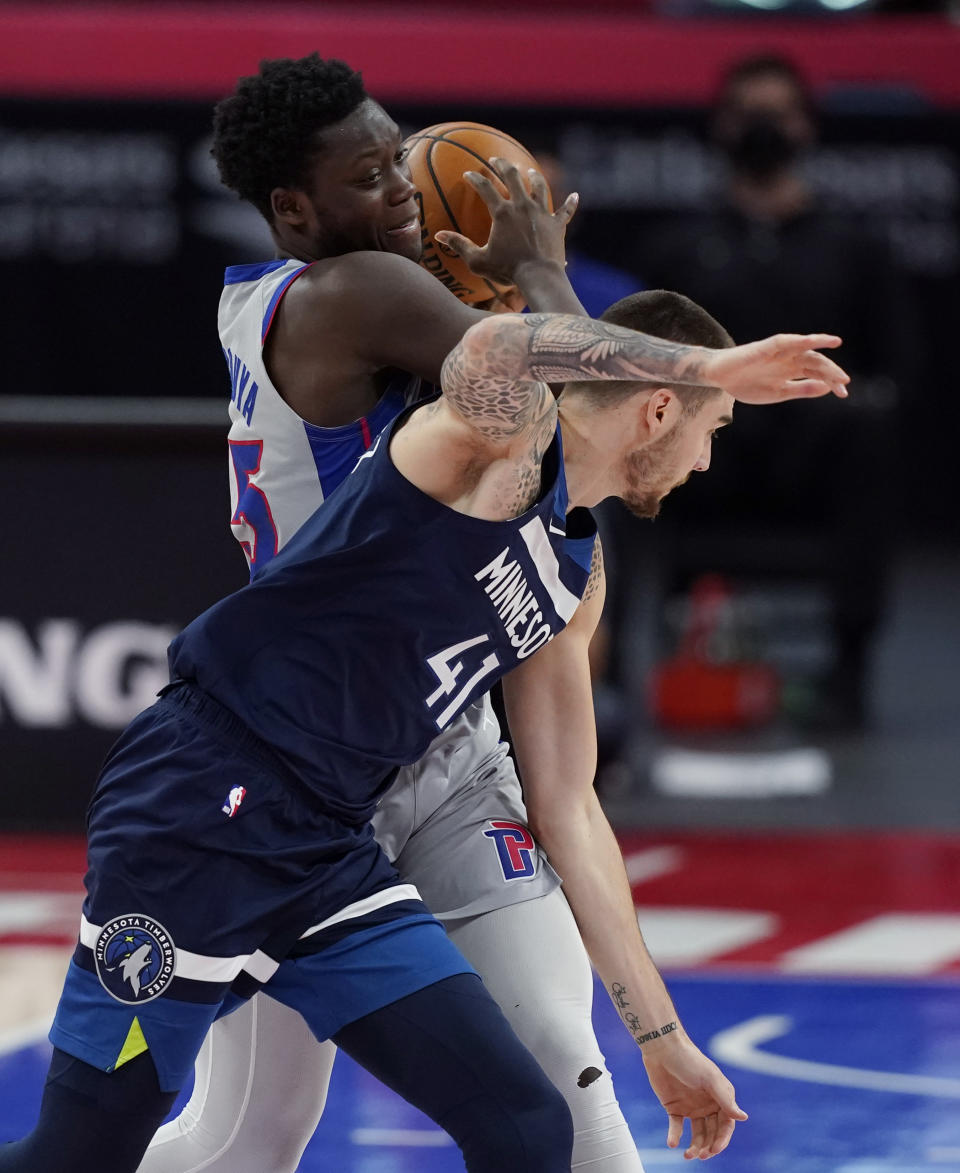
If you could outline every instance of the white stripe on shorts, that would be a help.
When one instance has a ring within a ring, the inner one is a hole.
[[[266,983],[278,969],[279,963],[260,950],[248,955],[239,955],[232,957],[215,957],[197,954],[175,946],[175,976],[191,980],[215,983],[231,983],[243,970],[260,983]],[[93,925],[82,915],[79,935],[81,944],[93,950],[103,927]]]
[[[359,917],[395,902],[407,900],[421,901],[422,897],[414,884],[401,884],[386,889],[345,907],[337,913],[307,930],[299,939],[303,939],[343,921]]]

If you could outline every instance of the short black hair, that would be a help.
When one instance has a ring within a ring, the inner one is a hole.
[[[736,345],[729,333],[704,309],[685,295],[667,290],[645,290],[628,296],[611,305],[600,317],[603,321],[677,343],[723,349]],[[578,388],[587,389],[597,398],[597,407],[611,406],[637,393],[667,387],[676,393],[686,413],[695,414],[709,399],[720,393],[717,387],[668,383],[661,381],[604,381],[572,384]]]
[[[645,290],[625,297],[610,306],[601,316],[601,320],[674,342],[720,349],[735,345],[729,333],[704,309],[687,296],[669,290]]]
[[[269,194],[276,187],[304,187],[309,167],[317,153],[316,133],[346,117],[368,98],[360,74],[338,59],[322,60],[316,52],[300,59],[282,58],[262,61],[257,74],[239,79],[234,93],[218,103],[214,109],[212,150],[222,182],[256,207],[270,223],[273,217]]]

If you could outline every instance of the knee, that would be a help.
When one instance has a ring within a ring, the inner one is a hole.
[[[491,1116],[485,1114],[484,1126],[474,1134],[473,1142],[462,1145],[467,1170],[500,1173],[505,1169],[522,1167],[533,1173],[570,1173],[574,1138],[573,1120],[566,1099],[545,1078],[535,1087],[527,1087],[527,1094],[521,1097],[512,1096],[509,1103],[504,1106],[504,1117],[499,1126],[491,1126]]]
[[[571,1165],[574,1140],[574,1126],[569,1105],[561,1093],[551,1085],[547,1085],[540,1097],[538,1103],[523,1111],[518,1126],[522,1133],[527,1168],[559,1173],[567,1173]],[[509,1160],[501,1168],[510,1168]]]

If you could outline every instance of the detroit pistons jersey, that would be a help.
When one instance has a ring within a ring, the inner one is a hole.
[[[465,516],[423,493],[397,471],[389,455],[390,439],[406,413],[380,434],[338,490],[335,507],[318,509],[248,586],[201,614],[170,646],[171,675],[193,682],[238,716],[317,797],[325,808],[347,820],[367,820],[392,768],[418,760],[440,731],[505,673],[544,646],[572,617],[588,579],[596,531],[589,512],[575,509],[569,517],[559,428],[544,460],[541,498],[519,518],[496,522]]]
[[[286,291],[312,266],[296,259],[227,267],[218,315],[220,338],[230,377],[229,467],[232,529],[244,550],[252,575],[267,564],[350,471],[384,426],[422,393],[418,377],[399,371],[390,380],[376,407],[366,416],[339,427],[320,427],[303,420],[283,399],[269,377],[262,352]]]

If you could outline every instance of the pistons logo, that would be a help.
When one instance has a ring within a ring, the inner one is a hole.
[[[509,881],[533,877],[536,872],[536,844],[528,828],[520,824],[502,820],[491,820],[487,828],[482,832],[484,836],[491,840],[496,849],[504,880]]]
[[[114,918],[102,927],[93,951],[99,981],[111,996],[120,1002],[137,1004],[149,1001],[163,993],[175,976],[176,952],[171,938],[163,927],[151,918],[140,914],[131,914]]]

